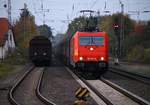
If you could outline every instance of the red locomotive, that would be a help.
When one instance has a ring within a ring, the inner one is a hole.
[[[64,64],[66,64],[76,69],[76,70],[85,72],[86,71],[96,74],[103,73],[108,70],[108,35],[104,32],[100,32],[98,28],[98,18],[94,17],[91,16],[91,12],[92,13],[95,11],[88,10],[84,10],[80,12],[90,12],[90,17],[79,17],[81,18],[80,20],[85,20],[85,23],[82,23],[82,26],[79,25],[77,30],[81,30],[76,32],[72,37],[72,34],[69,33],[73,31],[68,31],[67,38],[66,36],[58,43],[56,43],[55,50],[56,55],[66,63]],[[78,22],[80,23],[82,21]],[[71,25],[70,26],[71,28]]]
[[[108,66],[108,35],[104,32],[76,32],[74,36],[71,38],[70,45],[70,63],[71,65],[79,70],[85,70],[83,71],[89,70],[93,72],[99,72],[107,70]]]

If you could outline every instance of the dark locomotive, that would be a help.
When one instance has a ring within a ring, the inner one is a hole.
[[[32,62],[33,63],[37,66],[49,66],[51,61],[52,50],[52,46],[51,42],[47,37],[41,36],[36,36],[30,41],[29,46],[29,57]]]

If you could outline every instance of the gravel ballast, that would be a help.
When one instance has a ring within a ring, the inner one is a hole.
[[[45,72],[44,71],[44,75],[42,87],[41,91],[44,96],[50,100],[58,105],[73,105],[74,101],[78,100],[75,97],[75,91],[80,87],[81,87],[71,75],[65,68],[64,66],[60,66],[56,67],[55,66],[47,68]],[[97,105],[93,99],[92,98],[88,98],[88,101],[89,105]]]

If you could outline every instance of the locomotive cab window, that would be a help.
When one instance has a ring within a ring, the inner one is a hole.
[[[80,45],[90,45],[91,41],[90,43],[90,37],[80,37]]]
[[[79,42],[81,46],[92,45],[100,46],[104,46],[104,37],[100,37],[94,36],[96,37],[91,36],[93,37],[80,37],[80,41]]]

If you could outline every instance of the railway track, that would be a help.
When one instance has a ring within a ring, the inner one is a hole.
[[[57,105],[43,96],[40,91],[44,71],[42,70],[45,68],[35,68],[33,67],[25,73],[12,88],[9,93],[9,99],[12,105],[52,105]],[[79,75],[74,73],[67,69],[72,75],[75,79],[79,81],[79,79],[86,85],[80,85],[83,87],[87,86],[88,90],[92,91],[93,93],[91,94],[93,98],[98,104],[99,105],[139,105],[149,105],[149,103],[148,102],[144,100],[144,101],[139,98],[133,96],[135,95],[132,94],[128,95],[126,91],[121,91],[115,87],[116,85],[107,80],[106,80],[102,77],[99,81],[99,79],[94,80],[86,79],[83,78]],[[29,97],[28,99],[26,98]],[[32,99],[29,99],[30,98]],[[33,101],[30,101],[31,100]]]
[[[133,100],[141,105],[150,105],[150,103],[142,98],[124,89],[119,86],[104,78],[103,79],[103,75],[100,80],[102,81],[116,90],[120,92],[126,96]]]
[[[122,91],[124,90],[113,83],[109,81],[104,79],[103,77],[99,79],[94,80],[93,78],[93,80],[87,79],[85,79],[76,73],[74,74],[71,70],[67,70],[72,74],[72,76],[78,80],[79,79],[91,90],[99,97],[102,99],[105,104],[106,105],[150,105],[150,103],[146,101],[141,98],[136,96],[137,95],[131,94],[129,96],[129,92],[127,91]]]
[[[18,81],[10,90],[8,97],[11,104],[14,105],[46,105],[44,104],[49,105],[57,105],[52,102],[48,100],[43,96],[41,95],[40,91],[40,87],[42,82],[43,72],[44,72],[44,68],[39,68],[31,67],[31,68],[24,73],[24,74]]]
[[[37,97],[47,105],[56,105],[56,104],[46,98],[41,94],[40,89],[41,91],[41,86],[44,72],[42,72],[41,76],[40,76],[36,90]]]
[[[101,79],[102,81],[111,86],[125,95],[129,97],[133,100],[141,104],[142,105],[150,105],[149,94],[150,94],[148,90],[150,86],[150,78],[142,76],[128,72],[120,69],[110,68],[108,72],[109,73],[104,74]]]

